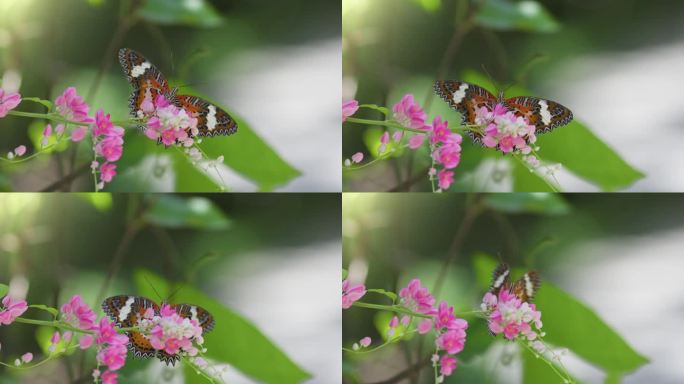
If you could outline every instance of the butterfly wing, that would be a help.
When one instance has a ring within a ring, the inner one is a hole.
[[[558,103],[553,101],[527,96],[521,96],[510,98],[505,100],[505,105],[517,115],[526,118],[530,124],[536,126],[536,133],[545,133],[550,131],[554,128],[570,123],[573,118],[573,114],[569,109]]]
[[[183,318],[187,318],[192,320],[196,320],[203,330],[203,334],[204,334],[213,330],[215,323],[213,316],[207,311],[201,307],[189,304],[178,304],[172,306],[176,313]],[[158,350],[156,355],[160,360],[168,365],[175,365],[176,362],[180,360],[180,356],[176,354],[170,354],[162,350]]]
[[[515,282],[511,288],[511,292],[524,302],[528,302],[531,301],[538,290],[541,284],[539,274],[535,271],[528,272]]]
[[[227,112],[205,100],[195,96],[183,95],[176,95],[176,105],[190,113],[198,119],[197,127],[199,131],[198,136],[203,137],[210,137],[216,135],[231,135],[237,132],[238,127],[236,122]]]
[[[462,117],[461,124],[475,124],[476,111],[482,107],[493,109],[497,101],[496,97],[484,88],[476,85],[459,81],[441,80],[435,82],[434,87],[435,92],[454,109],[458,111]],[[482,135],[476,132],[469,130],[467,132],[476,143],[481,144]]]
[[[492,277],[492,283],[489,290],[493,295],[498,295],[502,288],[508,288],[510,284],[510,269],[506,263],[500,263],[493,272]]]
[[[148,308],[152,308],[157,315],[159,312],[159,306],[151,300],[140,296],[120,295],[106,298],[101,305],[105,313],[118,327],[125,328],[134,327],[138,325],[138,320],[143,317]],[[126,333],[129,339],[128,347],[136,358],[146,358],[155,356],[156,352],[148,340],[141,332],[131,331]]]
[[[133,86],[133,91],[129,99],[129,106],[132,116],[138,117],[138,111],[145,96],[149,91],[153,101],[159,93],[165,95],[171,94],[168,82],[163,74],[148,60],[141,54],[133,50],[126,48],[122,48],[119,52],[119,61],[128,81]]]

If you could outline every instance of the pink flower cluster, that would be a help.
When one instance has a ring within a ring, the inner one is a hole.
[[[351,282],[347,279],[345,279],[342,284],[342,308],[347,309],[351,307],[354,302],[358,300],[366,294],[366,287],[362,284],[356,284]]]
[[[342,108],[342,121],[344,122],[347,118],[352,116],[358,110],[359,106],[359,105],[358,101],[354,100],[351,100],[347,101],[343,101]]]
[[[535,304],[524,302],[508,290],[502,289],[497,296],[488,291],[484,296],[481,307],[488,315],[489,329],[492,333],[497,334],[503,333],[505,338],[509,340],[513,340],[520,337],[528,341],[532,347],[541,352],[545,349],[539,338],[544,335],[542,331],[541,312],[537,310]]]
[[[8,93],[0,87],[0,118],[5,117],[9,111],[15,108],[20,104],[21,100],[21,95],[18,93]]]
[[[114,327],[114,323],[109,321],[107,318],[102,318],[97,329],[97,335],[95,340],[97,344],[98,350],[97,357],[98,365],[104,365],[109,369],[102,374],[99,369],[94,370],[93,377],[101,377],[103,384],[117,384],[117,371],[125,365],[128,350],[127,345],[129,341],[127,336],[122,334],[117,333]]]
[[[406,94],[398,103],[394,105],[392,109],[394,118],[398,123],[407,128],[421,129],[425,126],[426,114],[418,103],[414,101],[414,96],[411,94]]]
[[[156,141],[161,141],[164,145],[168,146],[180,143],[187,148],[194,144],[194,138],[199,132],[197,126],[198,119],[187,113],[185,109],[176,107],[167,100],[164,95],[159,94],[153,99],[150,91],[148,89],[138,112],[138,118],[148,118],[145,129],[145,135],[149,138]]]
[[[194,344],[203,345],[203,329],[196,320],[181,317],[176,312],[169,304],[163,304],[160,310],[160,315],[155,315],[153,311],[148,310],[145,316],[153,325],[148,335],[151,345],[157,350],[162,350],[167,353],[173,355],[180,353],[184,353],[190,356],[195,356],[199,353]]]
[[[467,321],[456,317],[454,313],[454,308],[449,306],[446,301],[442,301],[437,308],[433,307],[435,301],[426,288],[420,286],[420,280],[414,278],[408,286],[400,291],[403,305],[415,312],[431,315],[418,323],[417,330],[419,334],[425,334],[434,329],[436,333],[436,344],[437,352],[441,351],[445,352],[440,356],[438,352],[433,355],[433,363],[440,368],[440,374],[444,377],[451,375],[456,367],[456,359],[454,355],[462,351],[464,347],[466,338]],[[403,324],[406,319],[402,319]]]
[[[8,295],[2,299],[2,307],[0,307],[0,325],[9,325],[12,323],[25,312],[28,308],[27,302],[23,300],[14,300]]]
[[[95,123],[92,128],[93,148],[95,155],[95,159],[90,166],[95,172],[99,167],[100,181],[98,185],[98,190],[102,189],[105,183],[109,183],[116,174],[116,165],[113,163],[120,159],[122,155],[124,142],[123,137],[125,132],[123,128],[114,125],[110,121],[110,114],[105,115],[104,110],[100,109],[96,112]],[[97,158],[103,158],[105,161],[100,164]]]
[[[81,96],[77,94],[75,87],[68,87],[64,92],[64,93],[56,98],[55,103],[57,111],[61,116],[68,120],[76,122],[88,123],[89,124],[94,122],[94,119],[88,115],[89,109],[88,105]],[[78,142],[83,140],[87,132],[87,126],[79,125],[71,131],[71,141]],[[60,124],[54,129],[61,134],[65,128],[64,124]]]
[[[536,143],[535,126],[530,124],[528,120],[510,111],[501,104],[496,104],[492,111],[485,107],[479,108],[476,112],[475,123],[484,127],[484,136],[482,139],[483,144],[490,148],[496,148],[504,153],[508,153],[515,152],[524,155],[527,162],[534,166],[538,166],[538,159],[530,154],[533,148],[529,145]]]

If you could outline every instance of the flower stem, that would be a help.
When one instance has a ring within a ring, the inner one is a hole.
[[[95,334],[95,331],[86,330],[69,325],[59,321],[48,321],[44,320],[30,319],[20,317],[15,319],[15,322],[36,325],[45,326],[63,329],[74,332],[86,333],[91,334]]]
[[[428,132],[425,130],[405,127],[391,120],[384,120],[386,121],[378,120],[363,119],[359,118],[349,117],[345,121],[361,124],[386,126],[386,127],[398,129],[406,131],[424,134]]]
[[[353,303],[353,306],[356,306],[365,308],[383,310],[395,312],[409,315],[424,318],[432,318],[432,316],[420,313],[416,313],[403,307],[395,305],[387,305],[368,303],[358,301]]]
[[[24,117],[29,117],[49,120],[59,122],[59,123],[70,124],[85,126],[91,125],[93,123],[88,123],[68,120],[64,118],[60,115],[51,113],[46,114],[44,113],[36,113],[20,111],[13,110],[8,112],[9,115]]]

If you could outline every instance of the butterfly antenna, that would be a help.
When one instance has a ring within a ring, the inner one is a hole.
[[[144,275],[143,276],[152,289],[155,293],[160,301],[162,301],[162,298],[158,291],[155,288],[151,283],[147,277],[148,276]]]
[[[176,293],[178,293],[182,287],[181,285],[178,285],[167,298],[169,302],[172,299]]]
[[[498,83],[490,73],[484,64],[482,64],[482,68],[485,73],[487,76],[490,82],[490,83],[496,88],[497,94],[500,88]]]

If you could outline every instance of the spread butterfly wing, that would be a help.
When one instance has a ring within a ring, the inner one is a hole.
[[[508,289],[510,282],[510,270],[507,264],[501,262],[496,268],[493,272],[492,277],[492,283],[489,290],[493,295],[498,295],[502,288]]]
[[[534,271],[528,272],[515,282],[511,288],[511,292],[524,302],[528,302],[531,301],[538,290],[541,284],[539,274]]]
[[[173,306],[174,309],[179,316],[193,320],[197,320],[199,325],[203,330],[203,334],[207,333],[213,330],[215,325],[215,321],[212,315],[208,311],[201,307],[195,305],[187,304],[178,304]]]
[[[458,111],[462,117],[461,124],[475,124],[476,111],[482,107],[492,110],[497,100],[495,96],[485,89],[479,86],[465,82],[446,80],[435,81],[434,88],[435,92],[454,109]],[[466,131],[476,143],[481,144],[482,134],[468,130]]]
[[[148,92],[153,100],[160,94],[166,95],[170,93],[169,85],[164,75],[148,60],[141,54],[133,50],[126,48],[122,48],[119,52],[119,61],[128,81],[133,86],[133,91],[129,99],[129,106],[132,116],[139,117],[137,111],[139,110],[145,96]]]
[[[527,118],[530,124],[536,126],[536,133],[545,133],[550,131],[554,128],[570,123],[573,118],[573,114],[569,109],[558,103],[553,101],[527,96],[521,96],[510,98],[505,100],[505,105],[519,116]]]
[[[198,128],[198,136],[203,137],[209,137],[217,135],[231,135],[237,132],[237,123],[227,112],[205,100],[195,96],[181,95],[177,95],[176,100],[177,106],[184,109],[195,116],[198,120],[197,126]]]
[[[137,296],[120,295],[106,298],[102,304],[103,311],[118,327],[125,328],[134,327],[138,325],[138,320],[143,317],[148,308],[152,308],[157,315],[159,312],[159,308],[157,304],[151,300],[143,297]],[[136,358],[145,358],[155,356],[156,352],[147,338],[142,333],[134,331],[125,332],[130,340],[128,346]]]

